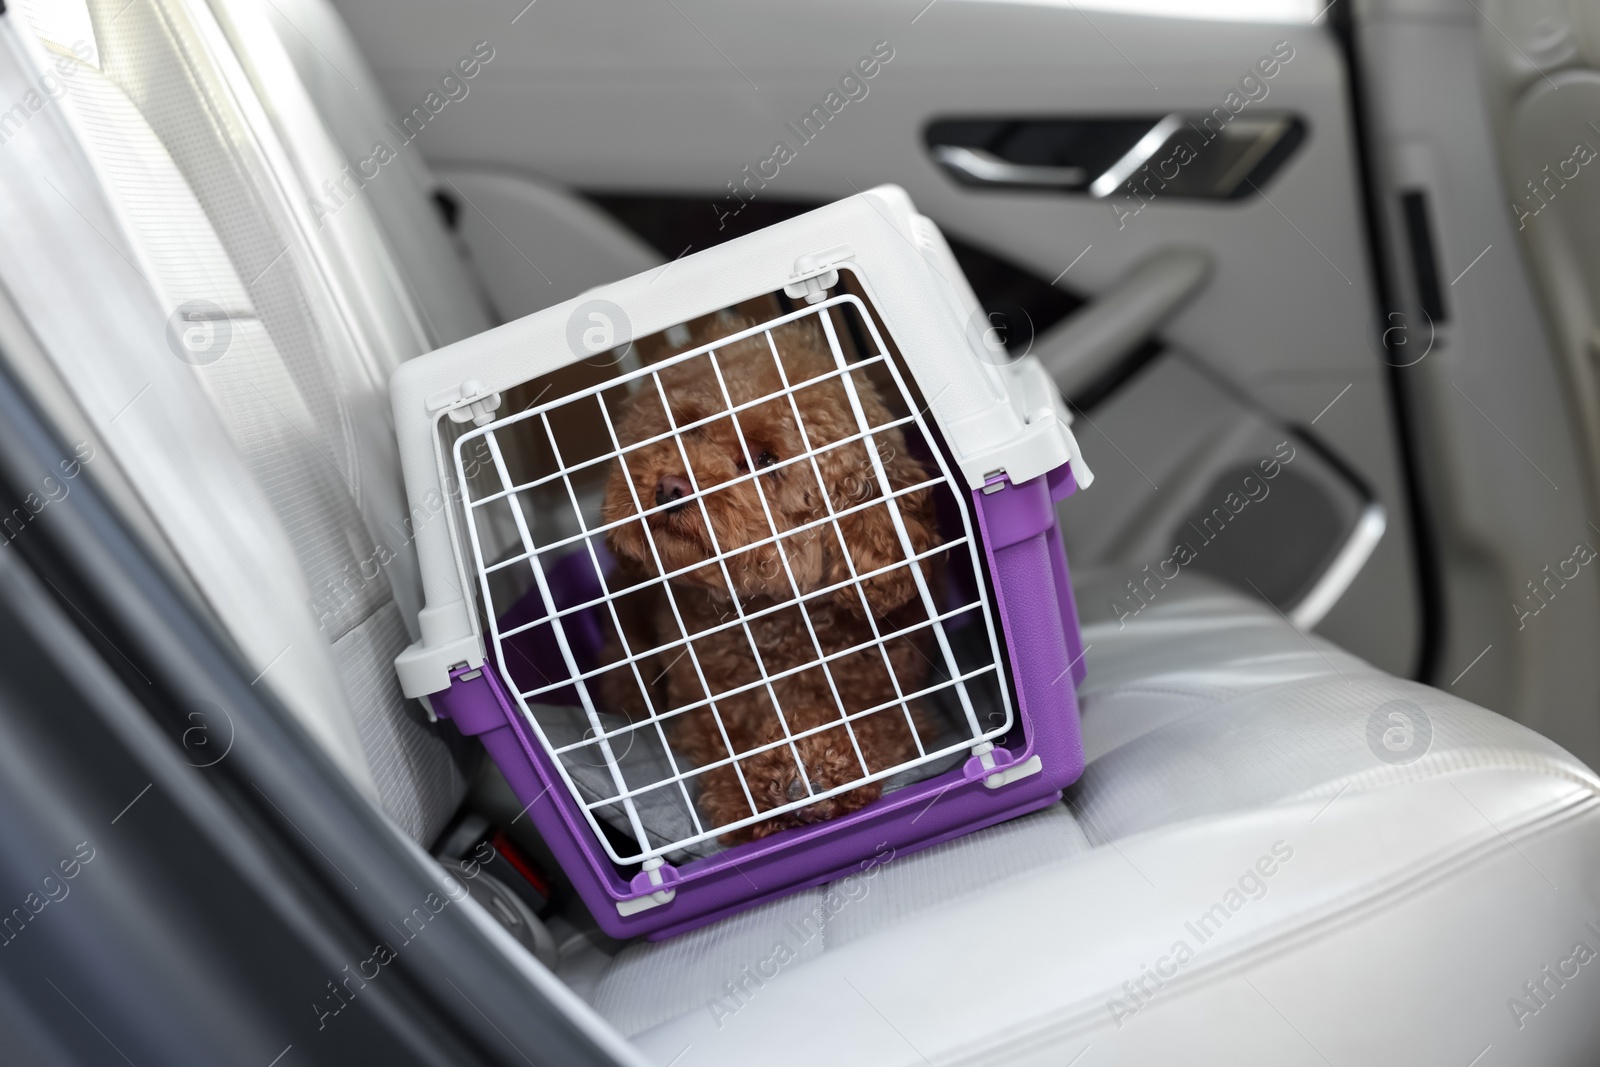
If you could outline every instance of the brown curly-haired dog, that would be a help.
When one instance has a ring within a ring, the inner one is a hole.
[[[645,716],[644,691],[658,713],[700,704],[668,719],[672,747],[700,767],[736,756],[750,800],[729,763],[701,774],[698,806],[712,826],[723,826],[865,777],[916,756],[914,729],[896,695],[923,689],[929,662],[922,648],[928,628],[876,645],[868,611],[885,634],[928,618],[864,439],[836,445],[859,432],[847,393],[817,323],[804,319],[772,331],[792,399],[763,333],[716,350],[717,371],[703,354],[660,371],[661,391],[648,378],[623,406],[616,428],[624,454],[609,476],[601,517],[607,524],[642,516],[611,531],[607,543],[621,563],[610,587],[634,586],[670,573],[670,602],[659,582],[623,594],[617,607],[631,652],[668,646],[651,661],[615,668],[602,678],[602,699],[636,719]],[[872,783],[721,836],[729,844],[845,814],[878,799],[882,785]],[[924,487],[894,499],[911,551],[919,556],[939,544],[931,492]],[[928,472],[909,454],[899,427],[872,434],[892,491],[925,482]],[[851,377],[869,427],[891,422],[891,414],[864,372]],[[855,743],[841,721],[840,705],[850,714],[888,705],[850,723]],[[729,414],[724,386],[735,407],[775,394],[774,398]],[[923,712],[913,700],[910,720],[923,732]],[[784,721],[794,742],[745,754],[785,739]],[[622,658],[614,639],[606,661]],[[935,570],[924,560],[921,569],[931,583]],[[674,428],[707,422],[677,435]]]

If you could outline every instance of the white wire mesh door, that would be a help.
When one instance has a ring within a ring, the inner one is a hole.
[[[864,302],[848,294],[735,332],[608,380],[574,390],[462,435],[453,450],[471,556],[498,668],[610,858],[623,864],[838,816],[874,799],[885,785],[944,766],[1011,729],[1012,711],[967,502]],[[513,609],[504,590],[512,577],[532,584]],[[947,578],[957,570],[980,577],[963,590]],[[514,530],[514,542],[502,551],[489,531]]]

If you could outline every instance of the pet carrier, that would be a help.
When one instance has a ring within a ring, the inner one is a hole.
[[[1090,482],[1057,390],[1034,358],[1007,359],[942,236],[897,187],[881,187],[601,289],[404,364],[391,388],[425,593],[418,640],[395,661],[403,690],[484,743],[601,927],[615,936],[668,936],[760,902],[1051,804],[1083,770],[1075,690],[1082,677],[1081,639],[1053,503]]]

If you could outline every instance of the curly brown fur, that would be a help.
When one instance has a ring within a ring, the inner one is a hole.
[[[685,571],[670,580],[671,596],[689,634],[682,633],[660,583],[637,590],[622,623],[630,650],[668,646],[654,661],[613,670],[603,678],[602,694],[614,707],[637,718],[646,713],[642,680],[658,713],[712,699],[713,703],[668,719],[670,743],[698,766],[734,757],[760,812],[816,794],[865,777],[838,708],[854,713],[885,704],[890,707],[850,723],[871,773],[914,759],[917,745],[888,671],[906,693],[923,688],[929,662],[921,646],[927,629],[875,646],[865,598],[881,632],[897,631],[927,618],[863,440],[827,447],[859,432],[847,396],[833,359],[815,323],[802,321],[773,331],[801,424],[784,394],[729,416],[653,444],[632,445],[729,410],[709,359],[702,355],[659,372],[672,423],[649,379],[624,405],[617,427],[624,458],[611,470],[601,516],[607,524],[649,513],[612,531],[607,542],[621,564],[611,588],[645,582],[663,572]],[[782,391],[783,382],[763,334],[717,350],[722,379],[735,406]],[[880,797],[881,785],[874,782],[722,837],[731,844],[848,813]],[[716,827],[753,815],[731,765],[702,773],[699,809]],[[874,433],[878,455],[894,490],[925,481],[928,473],[909,453],[898,427]],[[896,498],[911,546],[919,556],[939,543],[931,492],[923,489]],[[744,755],[785,737],[765,686],[719,697],[761,679],[755,653],[742,625],[706,632],[738,617],[734,599],[746,615],[774,609],[747,624],[768,676],[797,671],[770,684],[792,735],[838,723],[787,745]],[[891,414],[863,372],[851,376],[870,427],[891,422]],[[819,643],[825,656],[860,645],[867,647],[817,666]],[[866,505],[846,516],[801,529],[828,516],[828,502],[835,511]],[[795,597],[842,583],[837,590],[797,605]],[[850,577],[895,565],[903,565],[858,583]],[[716,564],[707,519],[727,569]],[[691,494],[689,471],[703,496],[674,503]],[[912,720],[923,731],[922,709],[912,702]],[[816,458],[784,464],[805,452],[807,440]]]

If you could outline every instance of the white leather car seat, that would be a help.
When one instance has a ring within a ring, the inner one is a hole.
[[[1594,994],[1573,982],[1541,1012],[1523,988],[1583,945],[1600,951],[1595,870],[1600,829],[1593,774],[1556,746],[1506,719],[1427,687],[1389,677],[1320,639],[1300,636],[1275,611],[1198,578],[1184,577],[1124,629],[1103,609],[1122,582],[1108,574],[1078,581],[1089,672],[1081,692],[1088,769],[1064,806],[979,833],[669,941],[627,947],[596,986],[595,1006],[663,1064],[688,1047],[680,1063],[1066,1064],[1087,1050],[1082,1063],[1392,1063],[1469,1062],[1489,1045],[1513,1051],[1506,1063],[1592,1063]],[[1368,745],[1371,712],[1397,699],[1432,730],[1426,753],[1411,763],[1385,762]]]
[[[38,36],[16,32],[17,11],[7,17],[20,100],[33,88],[47,101],[11,132],[3,153],[8,188],[5,280],[65,387],[209,606],[233,633],[258,671],[409,836],[430,842],[460,802],[470,750],[398,691],[391,659],[409,641],[420,596],[386,397],[387,375],[403,360],[453,338],[424,323],[385,239],[361,200],[317,226],[293,159],[309,166],[282,141],[209,10],[159,2],[40,2],[23,5]],[[450,324],[460,331],[487,327],[487,314],[462,299]],[[293,103],[286,90],[272,98],[280,111]]]
[[[794,895],[664,943],[628,945],[580,992],[653,1061],[664,1064],[1249,1063],[1593,1063],[1600,992],[1600,780],[1558,747],[1510,721],[1430,688],[1392,678],[1292,626],[1271,608],[1186,574],[1125,627],[1103,609],[1121,576],[1080,575],[1088,679],[1081,691],[1089,768],[1065,804]],[[64,425],[80,427],[105,449],[95,469],[313,734],[409,835],[426,843],[459,800],[462,772],[449,736],[400,698],[389,664],[415,622],[415,584],[400,543],[370,581],[361,568],[405,521],[383,396],[387,368],[488,319],[426,200],[430,187],[420,160],[379,198],[377,182],[320,226],[305,202],[322,166],[346,162],[360,139],[331,135],[263,10],[246,0],[89,0],[88,4],[29,1],[30,26],[0,16],[0,99],[20,100],[53,69],[64,95],[0,129],[0,281],[38,348],[6,353]],[[226,350],[209,363],[167,342],[174,310],[203,299],[225,318],[178,320],[232,331]],[[332,604],[317,597],[352,568],[363,580]],[[459,271],[456,281],[430,289],[428,271]]]

